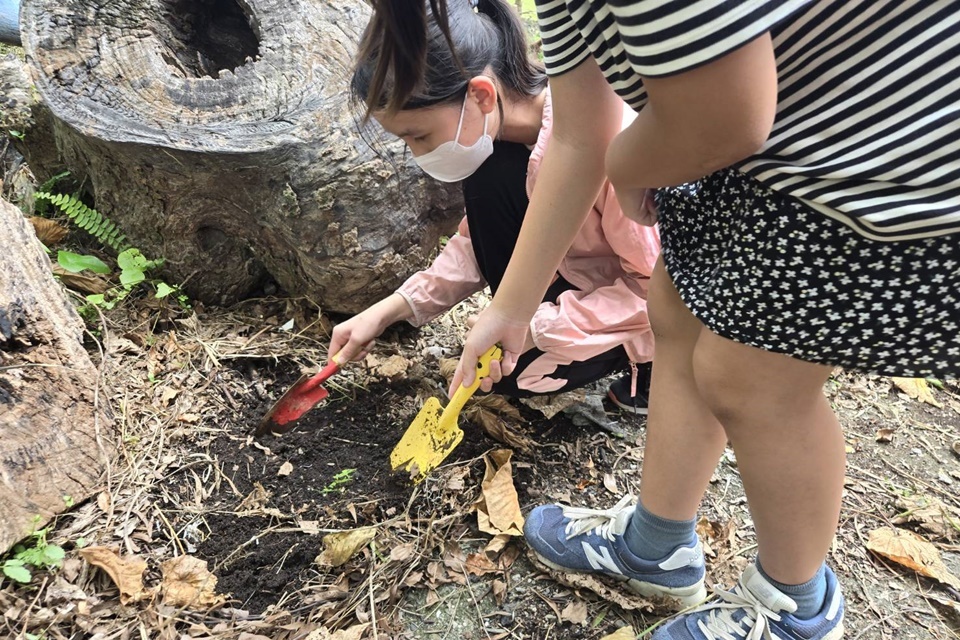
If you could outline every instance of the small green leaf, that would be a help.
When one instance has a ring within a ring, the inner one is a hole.
[[[17,561],[9,560],[3,565],[3,572],[8,578],[17,582],[24,583],[30,582],[32,576],[29,570],[24,567],[22,563],[14,564]]]
[[[105,298],[104,294],[92,294],[86,296],[86,300],[91,304],[99,306],[104,304]]]
[[[102,274],[108,274],[112,270],[104,262],[94,256],[77,254],[72,252],[60,250],[58,252],[57,261],[60,266],[71,273],[78,273],[82,271],[87,270]]]
[[[148,267],[149,263],[139,250],[135,248],[131,248],[119,253],[117,260],[118,265],[122,270],[133,269],[143,270]]]
[[[166,297],[175,292],[177,290],[166,283],[161,281],[157,283],[156,287],[156,291],[155,298],[161,299]]]
[[[60,566],[65,556],[65,552],[63,548],[58,545],[48,544],[43,548],[42,559],[43,564],[49,566]]]
[[[142,270],[135,268],[124,268],[120,275],[120,282],[124,285],[133,285],[143,281],[145,279],[145,275]]]

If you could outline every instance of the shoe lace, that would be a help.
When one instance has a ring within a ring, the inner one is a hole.
[[[564,531],[567,540],[593,530],[596,535],[612,541],[615,535],[614,526],[621,513],[629,507],[634,499],[632,495],[626,494],[614,507],[607,509],[592,509],[579,507],[563,506],[563,515],[570,520],[565,527]]]
[[[707,618],[698,620],[698,627],[708,640],[734,640],[741,638],[748,640],[774,640],[770,628],[770,620],[778,621],[782,618],[778,613],[767,607],[751,592],[741,584],[730,591],[716,589],[714,593],[719,600],[702,605],[693,612],[709,611]],[[745,615],[735,620],[735,613],[744,611]]]

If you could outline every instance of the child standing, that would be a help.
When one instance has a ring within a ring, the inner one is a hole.
[[[560,569],[610,574],[641,594],[670,595],[692,604],[703,596],[703,558],[694,528],[697,508],[727,439],[732,443],[756,528],[759,555],[732,591],[657,630],[655,640],[693,640],[744,637],[837,639],[843,634],[843,599],[836,578],[824,563],[838,520],[845,462],[842,433],[821,388],[836,365],[885,375],[960,375],[960,138],[960,4],[914,0],[695,0],[537,0],[545,61],[552,82],[556,120],[554,137],[513,256],[496,297],[467,337],[459,377],[471,381],[477,356],[496,341],[505,346],[504,370],[510,371],[531,305],[583,217],[578,209],[596,192],[604,165],[626,212],[639,221],[660,220],[664,254],[654,272],[648,301],[657,344],[640,503],[599,511],[549,505],[534,510],[525,526],[528,542],[545,561]],[[385,15],[407,8],[406,27],[382,35],[410,55],[391,60],[398,88],[417,66],[416,24],[422,0],[378,0],[377,9]],[[614,129],[616,94],[640,113],[622,134]]]

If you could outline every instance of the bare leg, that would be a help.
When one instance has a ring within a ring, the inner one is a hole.
[[[697,384],[706,403],[724,426],[736,452],[739,469],[755,525],[763,568],[774,580],[786,584],[800,584],[812,578],[825,558],[837,527],[845,464],[845,452],[841,429],[821,389],[832,369],[751,347],[720,337],[704,329],[697,343],[693,360]]]
[[[683,304],[660,260],[654,270],[648,298],[650,319],[656,339],[656,348],[651,385],[646,445],[641,482],[641,501],[645,508],[658,516],[671,520],[688,520],[694,518],[706,487],[726,444],[726,436],[721,426],[701,397],[694,379],[693,354],[703,326]]]

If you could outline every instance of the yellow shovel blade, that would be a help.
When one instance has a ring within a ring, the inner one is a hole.
[[[442,419],[444,412],[439,400],[431,396],[425,403],[392,452],[390,457],[392,468],[396,470],[402,467],[410,474],[411,481],[418,484],[451,453],[463,438],[464,434],[457,424],[458,413],[448,412],[446,420]]]
[[[494,345],[478,359],[476,376],[472,384],[466,387],[461,384],[444,410],[437,398],[429,398],[392,452],[390,457],[393,470],[404,467],[414,483],[419,483],[450,454],[463,438],[464,432],[457,426],[460,412],[467,401],[479,387],[482,378],[489,375],[492,360],[499,360],[503,353],[499,346]]]

